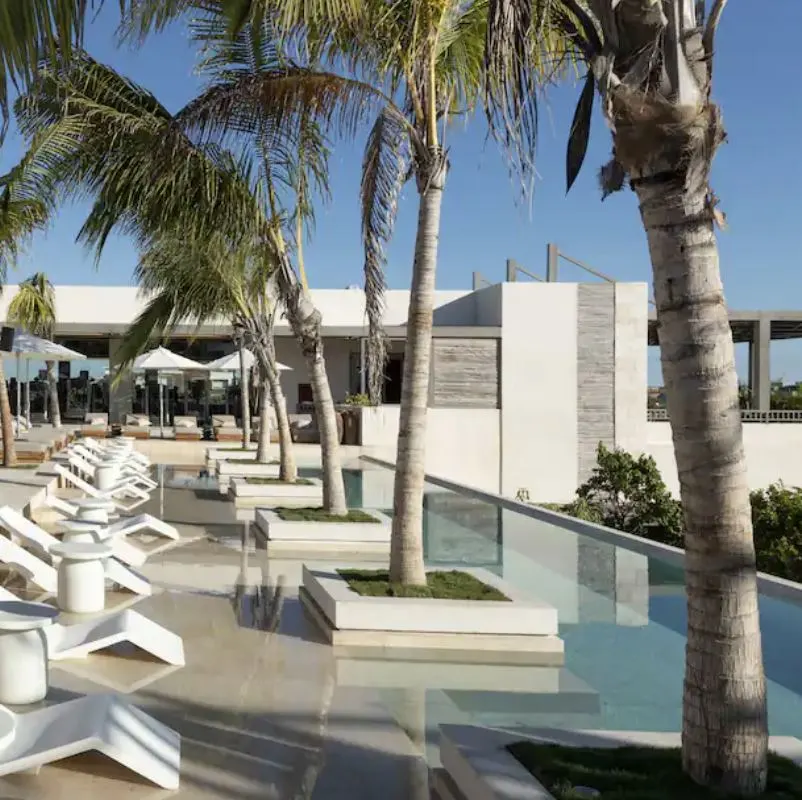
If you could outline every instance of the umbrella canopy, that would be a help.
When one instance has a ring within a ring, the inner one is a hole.
[[[16,358],[45,361],[60,361],[83,360],[86,356],[56,343],[25,332],[17,332],[15,336],[13,347],[9,355]]]
[[[240,367],[239,352],[230,353],[206,364],[206,368],[210,371],[232,372],[239,371]],[[244,352],[244,358],[246,370],[252,368],[255,362],[255,357],[247,348]],[[282,371],[288,371],[293,368],[276,361],[277,370]]]
[[[208,369],[205,365],[175,353],[166,348],[160,346],[139,356],[134,362],[133,371],[159,371],[168,372],[207,371]]]

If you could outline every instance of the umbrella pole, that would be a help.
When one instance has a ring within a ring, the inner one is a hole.
[[[163,440],[164,436],[164,420],[163,385],[161,381],[160,375],[161,374],[157,373],[157,377],[159,390],[159,409],[160,431],[160,436]]]
[[[29,429],[31,425],[31,415],[30,408],[31,410],[30,385],[30,360],[26,358],[26,391],[25,395],[26,401],[26,421]]]
[[[21,396],[20,375],[20,354],[17,352],[16,361],[16,412],[15,416],[16,436],[19,439],[20,433]]]

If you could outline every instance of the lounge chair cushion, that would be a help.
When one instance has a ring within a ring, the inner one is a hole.
[[[127,414],[125,420],[126,426],[139,427],[151,427],[151,422],[149,418],[145,416],[139,415]]]
[[[192,417],[175,417],[175,427],[180,428],[197,428],[197,420]]]

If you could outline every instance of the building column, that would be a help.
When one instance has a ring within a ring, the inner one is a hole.
[[[770,352],[771,330],[771,318],[762,316],[754,323],[752,339],[749,344],[749,385],[752,401],[752,408],[761,411],[769,411],[771,407]]]
[[[118,381],[117,379],[118,369],[116,362],[116,354],[123,340],[118,337],[111,337],[109,341],[109,422],[122,424],[127,414],[133,413],[133,406],[134,390],[133,375],[130,369],[126,369]]]

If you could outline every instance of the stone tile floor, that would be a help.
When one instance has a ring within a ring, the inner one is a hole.
[[[375,798],[419,800],[429,799],[428,772],[421,755],[425,738],[425,691],[413,689],[386,692],[338,684],[338,663],[329,647],[324,646],[297,599],[298,563],[270,561],[252,546],[242,549],[243,524],[232,523],[234,509],[215,492],[189,487],[164,490],[164,518],[190,537],[203,533],[205,537],[158,556],[143,570],[162,590],[136,603],[136,609],[184,637],[187,665],[183,668],[165,667],[125,648],[79,661],[52,665],[49,703],[92,692],[125,691],[133,702],[182,734],[182,784],[178,792],[165,792],[143,783],[99,756],[68,759],[38,772],[0,778],[0,800],[71,800],[75,799],[154,800],[169,797],[203,800],[344,799]],[[161,512],[161,497],[137,511]],[[110,596],[111,605],[123,598]]]

